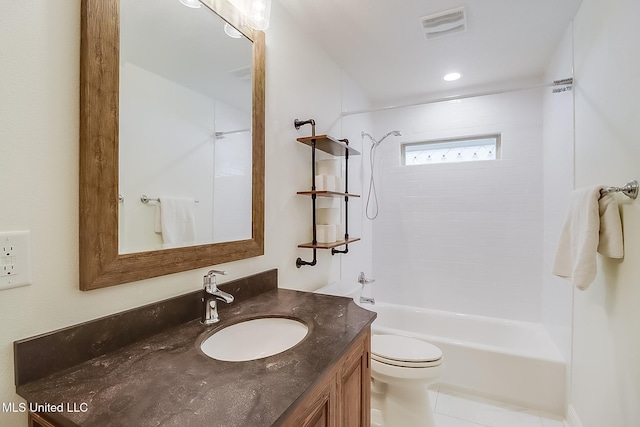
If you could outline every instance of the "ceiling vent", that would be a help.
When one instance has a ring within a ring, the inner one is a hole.
[[[452,34],[454,34],[466,31],[467,24],[465,6],[434,14],[420,18],[424,33],[427,39],[433,39]]]
[[[251,81],[252,75],[252,68],[249,64],[249,66],[246,66],[235,69],[229,71],[233,76],[242,81],[249,82]]]

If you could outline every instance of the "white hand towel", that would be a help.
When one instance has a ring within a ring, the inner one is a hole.
[[[614,196],[610,194],[606,194],[600,198],[599,203],[600,226],[598,252],[606,257],[620,259],[624,257],[623,231],[618,204]]]
[[[161,208],[160,203],[156,203],[155,209],[154,224],[154,232],[160,234],[162,233],[161,212]]]
[[[196,237],[195,216],[195,200],[192,198],[185,198],[165,196],[160,196],[161,223],[163,242],[163,247],[167,248],[179,246],[191,245],[195,244]]]
[[[596,276],[596,251],[611,258],[623,258],[623,245],[622,228],[618,206],[614,197],[608,193],[600,198],[600,190],[605,187],[599,186],[575,190],[572,194],[567,217],[560,238],[557,251],[552,270],[553,275],[570,279],[577,288],[583,290],[587,289]]]

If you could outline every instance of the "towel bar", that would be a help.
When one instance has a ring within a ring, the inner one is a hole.
[[[160,203],[161,202],[160,198],[150,198],[147,196],[143,194],[140,198],[140,201],[145,204],[147,204],[150,202],[156,202]],[[199,203],[199,200],[194,200],[194,203]]]
[[[637,179],[629,182],[622,187],[608,187],[601,190],[601,194],[605,194],[613,192],[621,192],[627,196],[632,199],[637,199],[639,186]]]

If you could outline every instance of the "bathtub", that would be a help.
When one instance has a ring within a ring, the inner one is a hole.
[[[351,297],[362,307],[376,312],[378,316],[371,327],[374,334],[395,334],[417,338],[431,343],[439,347],[443,353],[445,368],[438,384],[443,387],[512,403],[558,415],[565,415],[565,360],[541,324],[456,313],[392,304],[376,301],[375,305],[359,303],[360,288],[358,284],[337,283],[322,288],[315,292]]]

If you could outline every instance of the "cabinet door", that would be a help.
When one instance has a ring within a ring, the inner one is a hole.
[[[365,334],[356,340],[347,352],[330,371],[296,408],[292,414],[285,421],[282,427],[370,427],[370,386],[370,329]]]
[[[336,417],[337,413],[336,406],[336,391],[335,374],[327,377],[317,386],[284,423],[282,427],[336,427]]]
[[[330,427],[330,404],[329,399],[326,399],[307,417],[302,425],[304,427]]]
[[[28,416],[28,426],[31,427],[55,427],[57,426],[44,418],[39,414],[29,411]]]
[[[348,354],[339,374],[338,394],[340,413],[340,420],[339,425],[346,427],[370,427],[370,363],[369,359],[370,345],[370,335],[368,334]]]

